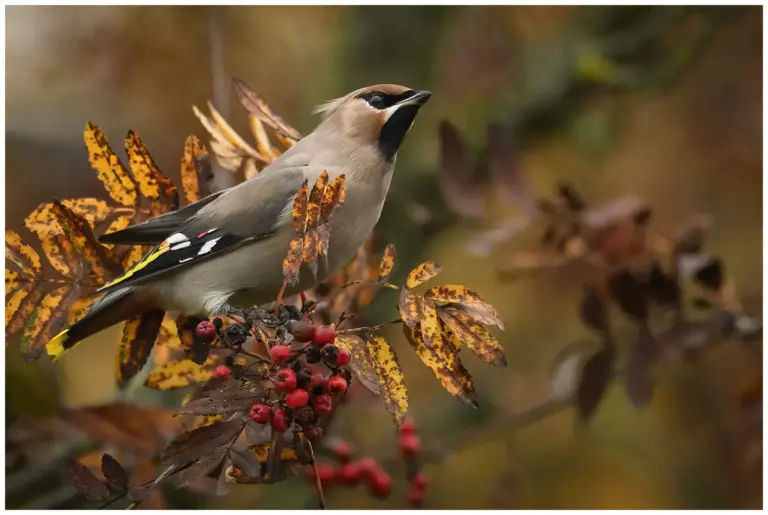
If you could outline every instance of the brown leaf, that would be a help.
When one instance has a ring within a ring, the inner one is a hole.
[[[213,415],[220,415],[226,413],[234,413],[240,411],[248,411],[252,405],[257,403],[264,398],[265,393],[263,387],[256,391],[243,391],[242,387],[239,383],[234,387],[227,388],[220,392],[206,392],[206,396],[198,399],[191,400],[179,409],[179,413],[184,413],[202,415],[206,416]]]
[[[302,260],[309,264],[314,274],[316,275],[317,266],[316,261],[318,253],[317,244],[317,225],[319,220],[322,203],[326,186],[329,178],[328,173],[324,170],[317,179],[311,191],[307,207],[307,219],[305,229],[302,251]]]
[[[39,286],[34,283],[27,282],[24,286],[20,288],[9,297],[6,301],[6,334],[9,335],[15,333],[25,326],[29,317],[45,293]]]
[[[660,356],[659,344],[647,327],[643,326],[640,330],[638,340],[631,348],[624,375],[624,384],[627,397],[635,408],[640,409],[646,407],[651,399],[654,387],[652,373],[652,368]]]
[[[165,312],[161,310],[152,310],[143,313],[125,322],[119,342],[117,354],[117,368],[116,373],[118,382],[122,384],[132,378],[144,367],[151,353],[165,316]]]
[[[153,201],[153,212],[154,216],[178,209],[179,203],[178,190],[171,180],[166,177],[159,169],[138,136],[134,131],[130,131],[125,142],[125,146],[129,159],[130,167],[134,177],[138,182],[140,192],[144,197]],[[160,203],[164,208],[155,208],[156,202]]]
[[[183,155],[181,161],[181,181],[187,203],[192,203],[201,200],[199,178],[201,161],[208,156],[208,151],[195,136],[190,135],[187,139],[185,143]]]
[[[228,453],[228,448],[220,447],[202,457],[191,466],[183,470],[174,476],[176,487],[181,488],[188,486],[195,481],[208,475],[221,465]]]
[[[229,421],[198,428],[183,434],[169,444],[162,452],[161,460],[165,466],[182,465],[194,461],[216,449],[232,441],[241,431],[244,427],[245,422],[239,419],[234,419]]]
[[[266,158],[248,144],[224,119],[216,110],[209,101],[208,106],[211,113],[212,119],[203,114],[197,107],[193,106],[193,111],[203,126],[211,136],[210,145],[217,162],[223,167],[231,172],[237,172],[246,166],[247,162],[255,160],[264,163],[268,162]]]
[[[262,120],[253,115],[249,115],[249,126],[256,142],[258,152],[261,154],[270,162],[274,161],[278,157],[279,153],[275,152],[273,148],[263,124]]]
[[[116,459],[110,455],[106,453],[102,455],[101,468],[103,474],[110,488],[117,491],[124,491],[128,490],[130,481],[128,474],[121,464]]]
[[[76,214],[82,217],[88,222],[91,227],[106,220],[112,211],[109,205],[104,201],[94,198],[76,198],[62,200],[61,202]],[[58,224],[56,217],[52,210],[53,204],[49,203],[45,203],[40,205],[25,218],[25,225],[30,231],[39,235],[52,234],[61,234],[61,229]]]
[[[14,230],[6,229],[6,247],[6,259],[17,265],[25,276],[32,277],[38,277],[41,275],[42,267],[40,258],[36,251],[31,247],[23,243],[20,236]]]
[[[369,355],[366,342],[359,336],[352,334],[337,334],[334,341],[334,345],[349,352],[351,356],[350,367],[357,377],[360,382],[369,390],[377,396],[381,394],[379,386],[379,379],[376,370],[375,364]]]
[[[421,316],[421,298],[415,295],[409,290],[406,288],[402,288],[398,305],[398,309],[405,325],[412,329],[417,327]]]
[[[84,271],[81,256],[77,254],[75,247],[67,237],[63,235],[46,235],[40,237],[41,245],[46,256],[51,265],[64,277],[72,281],[81,281]]]
[[[304,233],[307,223],[307,215],[309,198],[308,185],[308,180],[305,180],[294,199],[293,214],[293,222],[295,231],[300,234]]]
[[[485,217],[486,205],[484,192],[475,176],[475,167],[464,142],[455,126],[446,120],[442,120],[439,126],[440,154],[440,177],[439,182],[443,197],[450,209],[459,216],[472,219]]]
[[[601,333],[608,330],[607,312],[606,307],[597,289],[591,285],[585,285],[583,291],[580,307],[580,312],[582,320],[586,325]]]
[[[67,474],[75,488],[86,498],[92,500],[103,500],[109,498],[109,491],[106,485],[95,477],[93,473],[85,466],[78,462],[72,461],[67,470]]]
[[[216,358],[210,355],[202,366],[195,363],[190,359],[185,359],[181,361],[173,362],[160,366],[154,368],[148,375],[145,382],[146,387],[159,390],[171,390],[185,387],[191,384],[206,381],[212,377],[214,367],[216,363]]]
[[[283,275],[289,285],[294,285],[298,283],[299,279],[299,274],[302,263],[303,237],[296,237],[290,243],[289,249],[282,263]]]
[[[345,174],[341,174],[332,181],[326,188],[322,199],[320,215],[325,222],[329,221],[333,211],[336,206],[344,204],[345,200]]]
[[[626,315],[637,321],[645,321],[648,315],[648,305],[645,290],[642,284],[637,277],[628,270],[620,270],[611,276],[608,281],[608,289],[611,296]]]
[[[576,393],[575,400],[578,415],[581,421],[587,421],[594,413],[607,388],[611,378],[613,370],[615,356],[615,352],[611,346],[605,346],[587,360],[582,371],[581,376]]]
[[[374,337],[366,342],[366,354],[373,366],[377,377],[380,395],[387,409],[393,416],[398,427],[402,425],[406,418],[408,407],[408,397],[404,377],[395,352],[390,343],[382,337]]]
[[[317,243],[316,247],[318,256],[319,255],[327,256],[329,248],[330,240],[330,224],[326,223],[322,223],[317,229]]]
[[[521,169],[518,162],[516,152],[512,144],[510,135],[505,132],[500,124],[492,123],[487,126],[487,149],[488,169],[493,182],[494,189],[500,192],[507,201],[520,207],[527,215],[533,215],[536,210],[536,196]]]
[[[78,298],[79,290],[78,285],[64,285],[46,294],[33,310],[27,319],[24,334],[21,340],[20,348],[25,362],[32,362],[40,358],[44,353],[45,344],[52,339],[65,323],[69,312],[69,307]]]
[[[244,453],[248,452],[254,457],[259,467],[259,473],[255,475],[245,473],[237,467],[232,467],[230,474],[237,483],[273,483],[286,479],[291,476],[296,475],[301,471],[301,467],[296,450],[290,445],[284,445],[281,439],[279,465],[283,475],[272,476],[268,472],[268,465],[271,454],[272,444],[266,444],[251,446]],[[253,466],[249,459],[249,467]]]
[[[507,366],[504,349],[500,343],[489,331],[486,327],[474,320],[468,312],[453,307],[438,308],[438,313],[447,330],[454,334],[460,342],[466,344],[468,348],[487,363],[503,367]]]
[[[424,297],[435,301],[461,304],[478,322],[487,325],[495,325],[504,331],[505,326],[501,317],[494,307],[486,302],[476,293],[460,285],[445,285],[432,288],[426,292]]]
[[[233,82],[234,88],[239,100],[248,111],[256,117],[277,131],[280,135],[285,136],[295,141],[302,139],[301,134],[288,124],[270,108],[268,104],[258,95],[247,86],[244,81],[234,77]]]
[[[14,290],[20,287],[20,277],[19,273],[12,270],[5,268],[5,293],[7,298]]]
[[[139,201],[137,185],[130,172],[126,169],[112,150],[102,130],[88,121],[84,133],[84,139],[91,166],[97,171],[99,180],[101,181],[111,198],[123,206],[130,207],[138,206]]]
[[[442,267],[431,261],[426,261],[411,271],[407,279],[406,286],[409,288],[414,288],[421,284],[430,280],[440,273],[442,271]]]
[[[394,267],[396,254],[396,250],[394,244],[388,244],[386,248],[379,267],[379,281],[384,281],[388,278],[392,271]]]
[[[653,262],[651,266],[645,282],[649,297],[662,306],[667,306],[675,308],[679,308],[681,304],[682,293],[678,282],[676,278],[670,274],[665,273],[661,266],[658,262]]]
[[[420,327],[411,328],[404,324],[403,329],[406,337],[423,363],[430,368],[443,387],[452,395],[458,398],[471,407],[475,408],[478,406],[473,382],[468,372],[464,367],[453,347],[442,341],[438,320],[438,329],[431,329],[433,336],[428,345]],[[434,325],[435,318],[429,318]]]

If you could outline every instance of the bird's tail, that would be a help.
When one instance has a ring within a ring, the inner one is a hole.
[[[153,307],[141,290],[130,288],[123,288],[108,292],[94,304],[87,315],[68,328],[57,335],[46,344],[46,352],[55,361],[81,341],[102,330],[133,317]]]

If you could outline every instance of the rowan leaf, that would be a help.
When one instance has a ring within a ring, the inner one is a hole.
[[[397,427],[401,426],[405,420],[408,408],[408,400],[404,377],[395,352],[390,343],[382,337],[374,337],[366,342],[367,355],[373,364],[378,382],[380,395],[387,409],[393,415]]]
[[[6,259],[17,265],[25,276],[30,277],[38,277],[41,275],[42,267],[40,258],[37,252],[31,247],[23,243],[19,234],[10,229],[6,229],[5,237],[5,251]]]
[[[316,261],[318,253],[317,248],[317,226],[320,216],[321,206],[329,177],[327,172],[323,170],[317,179],[311,191],[307,207],[307,216],[305,228],[302,255],[302,260],[310,265],[314,275],[316,275],[317,267]]]
[[[90,163],[97,173],[100,180],[111,198],[120,204],[127,207],[137,207],[139,202],[137,185],[132,176],[112,150],[102,130],[88,121],[84,133],[84,140]]]
[[[379,386],[379,381],[375,365],[369,353],[366,343],[361,337],[354,334],[337,334],[334,341],[334,345],[349,352],[351,357],[350,367],[362,384],[369,390],[377,396],[381,394]]]
[[[199,365],[188,359],[169,363],[165,365],[159,366],[150,371],[145,382],[145,386],[153,389],[162,390],[170,390],[182,388],[194,383],[206,381],[212,377],[216,358],[210,355],[203,365]]]
[[[167,314],[163,320],[157,337],[155,343],[156,346],[165,346],[172,350],[184,350],[184,346],[182,343],[178,333],[178,329],[174,318]]]
[[[225,121],[223,126],[219,125],[216,121],[209,118],[200,111],[197,107],[193,106],[193,111],[203,126],[211,136],[210,145],[217,162],[224,168],[232,172],[236,172],[242,169],[249,160],[257,159],[262,160],[261,156],[231,129]],[[219,116],[222,121],[224,120]]]
[[[5,293],[7,298],[10,293],[17,289],[20,285],[20,277],[19,273],[12,270],[5,268]]]
[[[277,131],[279,135],[290,139],[294,142],[302,139],[301,134],[283,120],[280,116],[276,114],[262,98],[248,87],[245,82],[237,78],[233,78],[233,85],[238,98],[244,107],[253,115]]]
[[[253,389],[251,388],[245,389],[238,383],[233,386],[225,385],[217,390],[207,390],[201,393],[202,397],[191,400],[183,405],[178,412],[206,416],[213,416],[241,411],[248,411],[250,407],[264,397],[265,393],[265,389],[260,385]]]
[[[615,356],[613,348],[606,345],[588,359],[582,370],[575,397],[575,402],[579,419],[585,421],[591,418],[605,393],[611,378]]]
[[[85,220],[74,213],[61,203],[55,200],[53,211],[65,234],[90,265],[90,271],[94,274],[97,281],[102,284],[122,273],[122,267],[117,264],[111,251],[98,242],[91,227]]]
[[[468,348],[487,363],[502,367],[507,365],[504,348],[485,326],[475,320],[468,312],[456,307],[437,308],[439,315],[447,330],[454,334],[460,343],[464,343]]]
[[[413,328],[403,325],[403,330],[407,339],[423,363],[428,366],[446,391],[459,399],[470,407],[477,408],[478,406],[474,385],[471,377],[450,345],[444,344],[430,347],[426,345],[424,337],[419,327]]]
[[[161,310],[152,310],[145,312],[126,321],[123,327],[116,355],[116,376],[118,383],[122,384],[135,376],[144,366],[147,362],[151,353],[166,313]]]
[[[412,329],[417,327],[421,316],[421,298],[406,288],[402,288],[398,305],[398,309],[405,325]]]
[[[121,464],[113,457],[109,454],[102,454],[101,465],[101,469],[103,474],[107,481],[108,486],[114,490],[119,491],[127,491],[129,487],[130,482],[128,474]]]
[[[74,487],[87,499],[94,500],[106,500],[109,496],[109,490],[105,484],[96,478],[94,474],[84,465],[76,461],[72,461],[67,469],[67,474]]]
[[[86,220],[92,228],[108,218],[112,211],[109,205],[104,201],[94,198],[75,198],[60,201],[72,211]],[[61,234],[62,231],[58,223],[54,212],[52,203],[44,203],[40,205],[25,218],[25,225],[30,231],[39,235],[54,234]]]
[[[302,254],[303,238],[298,237],[293,239],[290,243],[289,249],[283,261],[283,275],[289,285],[294,285],[298,283],[299,279],[299,274],[302,262]]]
[[[263,156],[246,142],[226,121],[214,107],[212,103],[209,100],[207,104],[212,118],[221,134],[225,137],[227,141],[236,147],[245,151],[250,156],[266,163],[267,161],[264,156]]]
[[[200,192],[199,176],[200,170],[200,162],[208,156],[208,151],[201,143],[197,137],[190,135],[185,142],[183,155],[181,161],[181,180],[186,202],[191,203],[198,201],[201,197]]]
[[[394,244],[388,244],[386,248],[379,267],[379,276],[378,280],[381,282],[385,281],[391,273],[394,267],[396,254],[396,250]]]
[[[66,325],[72,325],[86,315],[93,304],[94,304],[98,297],[97,295],[89,294],[74,301],[69,308]]]
[[[258,152],[270,162],[274,161],[277,156],[274,151],[267,134],[262,121],[257,117],[249,114],[249,126],[256,142]]]
[[[430,289],[425,293],[424,297],[434,301],[460,304],[467,311],[478,321],[486,325],[495,325],[504,331],[505,327],[504,322],[495,308],[483,300],[480,295],[460,285],[444,285],[434,287]]]
[[[177,187],[159,169],[139,137],[134,131],[129,131],[125,141],[125,148],[129,158],[130,167],[134,177],[138,182],[141,194],[146,198],[152,201],[152,210],[154,217],[179,208],[179,197]]]
[[[34,308],[27,319],[24,334],[22,338],[20,347],[24,360],[29,363],[38,359],[43,355],[45,344],[50,341],[66,322],[70,305],[77,299],[80,288],[76,285],[67,284],[47,293]]]
[[[181,435],[167,445],[160,458],[164,465],[183,465],[194,461],[233,440],[243,429],[245,422],[239,419],[234,419],[229,421],[194,429]]]
[[[25,327],[29,318],[45,292],[34,283],[28,283],[14,293],[6,302],[6,335],[13,334]]]
[[[414,288],[430,280],[436,276],[442,271],[442,267],[431,261],[423,262],[410,272],[405,285],[409,288]]]
[[[46,235],[40,236],[41,246],[48,260],[55,270],[68,279],[72,281],[77,281],[81,279],[84,271],[81,256],[77,253],[75,248],[67,236],[63,235]]]
[[[294,199],[293,214],[293,222],[295,231],[300,234],[303,234],[306,227],[309,197],[308,184],[308,180],[305,180]]]
[[[183,488],[202,478],[207,476],[213,472],[219,467],[228,455],[229,449],[224,447],[220,447],[200,458],[193,464],[180,472],[174,476],[174,481],[177,488]]]
[[[271,449],[271,444],[263,444],[259,445],[249,446],[243,453],[248,453],[255,458],[259,468],[259,473],[255,475],[248,474],[237,466],[234,466],[234,459],[232,469],[228,471],[230,476],[238,483],[247,483],[251,484],[262,483],[272,483],[286,479],[291,476],[296,475],[301,472],[301,465],[296,449],[289,445],[282,445],[280,455],[280,468],[283,472],[283,476],[271,477],[268,473],[268,465]],[[249,457],[249,468],[253,467],[252,461]]]
[[[329,248],[330,242],[330,224],[326,223],[322,223],[317,229],[317,244],[316,246],[318,255],[327,256]]]
[[[326,188],[322,198],[320,215],[323,221],[329,221],[332,214],[336,206],[344,204],[346,193],[346,178],[345,174],[341,174],[332,181]]]

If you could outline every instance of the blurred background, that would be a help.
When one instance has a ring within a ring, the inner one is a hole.
[[[722,345],[696,362],[663,367],[650,408],[634,411],[618,386],[612,388],[588,427],[574,432],[572,409],[564,409],[524,427],[503,431],[503,417],[535,406],[548,396],[552,361],[564,347],[590,337],[577,318],[580,279],[564,271],[521,282],[500,281],[497,270],[506,258],[502,247],[483,257],[467,251],[468,239],[516,212],[516,207],[496,203],[483,223],[467,223],[451,213],[440,194],[438,123],[450,119],[474,153],[483,147],[489,122],[502,123],[518,150],[518,165],[539,195],[549,195],[558,180],[567,179],[590,201],[601,202],[632,193],[648,200],[654,209],[654,224],[663,230],[700,211],[713,215],[715,223],[707,244],[722,255],[747,306],[759,306],[762,293],[762,9],[758,7],[175,7],[16,7],[6,7],[6,225],[27,237],[22,218],[40,203],[54,198],[106,196],[87,160],[81,133],[87,120],[102,127],[115,148],[130,128],[138,133],[164,172],[178,182],[179,160],[186,135],[207,136],[190,108],[210,100],[240,134],[247,134],[246,116],[230,88],[230,77],[241,77],[301,133],[309,133],[318,121],[309,114],[314,105],[370,83],[397,83],[434,92],[400,152],[395,180],[376,235],[377,244],[396,243],[400,280],[417,261],[429,258],[443,265],[442,284],[467,284],[499,309],[508,326],[499,336],[507,352],[508,368],[489,367],[471,356],[463,360],[475,379],[481,407],[473,411],[445,393],[396,330],[387,335],[398,350],[408,387],[412,414],[421,425],[424,441],[436,445],[456,434],[500,425],[499,437],[461,450],[426,468],[433,480],[426,501],[429,508],[612,508],[681,509],[762,507],[761,420],[746,422],[737,402],[740,380],[761,372],[761,362],[735,345]],[[120,393],[114,382],[114,333],[105,332],[102,343],[83,344],[55,366],[45,360],[25,366],[12,343],[6,350],[6,423],[121,399],[170,408],[178,399],[136,387]],[[314,491],[297,477],[275,486],[237,486],[223,499],[175,492],[165,502],[175,508],[298,508],[312,506]],[[56,461],[42,458],[8,474],[7,507],[76,507],[79,502]],[[352,440],[364,453],[383,459],[395,456],[396,440],[386,412],[367,392],[359,391],[329,431]],[[330,508],[402,508],[406,505],[374,500],[361,493],[328,493]],[[364,314],[377,323],[393,318],[396,299],[384,291]]]

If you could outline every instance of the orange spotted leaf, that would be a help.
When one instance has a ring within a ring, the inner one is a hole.
[[[132,176],[112,150],[102,130],[88,121],[84,133],[84,138],[90,164],[98,174],[98,178],[103,184],[111,198],[120,204],[127,207],[137,206],[139,201],[137,185]]]
[[[420,297],[416,296],[409,290],[405,288],[402,288],[398,305],[398,309],[403,320],[406,326],[413,328],[418,326],[421,316]]]
[[[294,200],[293,213],[294,230],[300,234],[303,234],[306,224],[309,198],[308,187],[308,182],[305,180],[298,192]]]
[[[456,303],[462,305],[475,319],[484,324],[489,325],[497,325],[502,331],[505,327],[503,320],[495,308],[486,302],[476,293],[460,285],[445,285],[433,287],[425,293],[425,298],[439,302]]]
[[[426,261],[411,271],[407,279],[406,286],[409,288],[414,288],[419,285],[432,279],[442,271],[442,267],[431,261]]]
[[[157,367],[150,371],[145,382],[145,386],[153,389],[162,390],[170,390],[182,388],[192,384],[206,381],[212,377],[213,372],[216,362],[216,358],[210,355],[203,365],[198,365],[189,359],[173,362]]]
[[[165,315],[162,310],[151,310],[129,320],[124,324],[118,345],[116,375],[119,383],[123,383],[136,375],[146,363],[153,348]]]
[[[324,221],[328,221],[335,207],[344,203],[345,197],[345,175],[343,174],[334,179],[326,188],[322,199],[321,208],[321,216]]]
[[[187,204],[200,200],[199,172],[201,167],[201,161],[207,157],[208,153],[197,137],[192,135],[187,138],[184,146],[184,150],[181,162],[181,181]]]
[[[380,264],[379,269],[379,281],[384,281],[388,278],[392,271],[394,267],[396,254],[395,246],[392,244],[388,244],[385,250],[385,252]]]
[[[36,277],[40,276],[42,268],[40,257],[32,247],[23,243],[20,236],[14,230],[6,229],[6,243],[5,248],[6,259],[17,265],[25,276],[32,277]]]
[[[44,353],[45,344],[59,331],[66,322],[70,305],[76,300],[79,293],[79,287],[67,284],[47,293],[35,307],[27,319],[24,334],[21,340],[21,349],[22,355],[26,362],[32,362],[40,358]]]
[[[135,178],[138,182],[140,191],[143,196],[153,201],[160,201],[171,210],[177,209],[179,205],[178,190],[171,180],[166,177],[159,169],[137,134],[133,131],[129,131],[125,141],[125,146],[129,159],[130,167]]]
[[[290,243],[289,249],[283,261],[283,275],[290,285],[298,284],[300,268],[302,263],[302,252],[303,238],[299,237],[293,239]]]
[[[76,198],[62,200],[61,202],[72,211],[82,217],[93,227],[107,219],[112,211],[109,205],[105,202],[101,200],[93,198]],[[43,203],[25,218],[25,225],[30,231],[39,234],[44,234],[61,233],[61,229],[53,212],[53,203]]]
[[[444,325],[444,329],[455,335],[458,344],[464,344],[479,357],[488,363],[503,367],[507,364],[503,347],[484,325],[478,322],[468,313],[461,309],[453,307],[438,308],[439,315]]]

